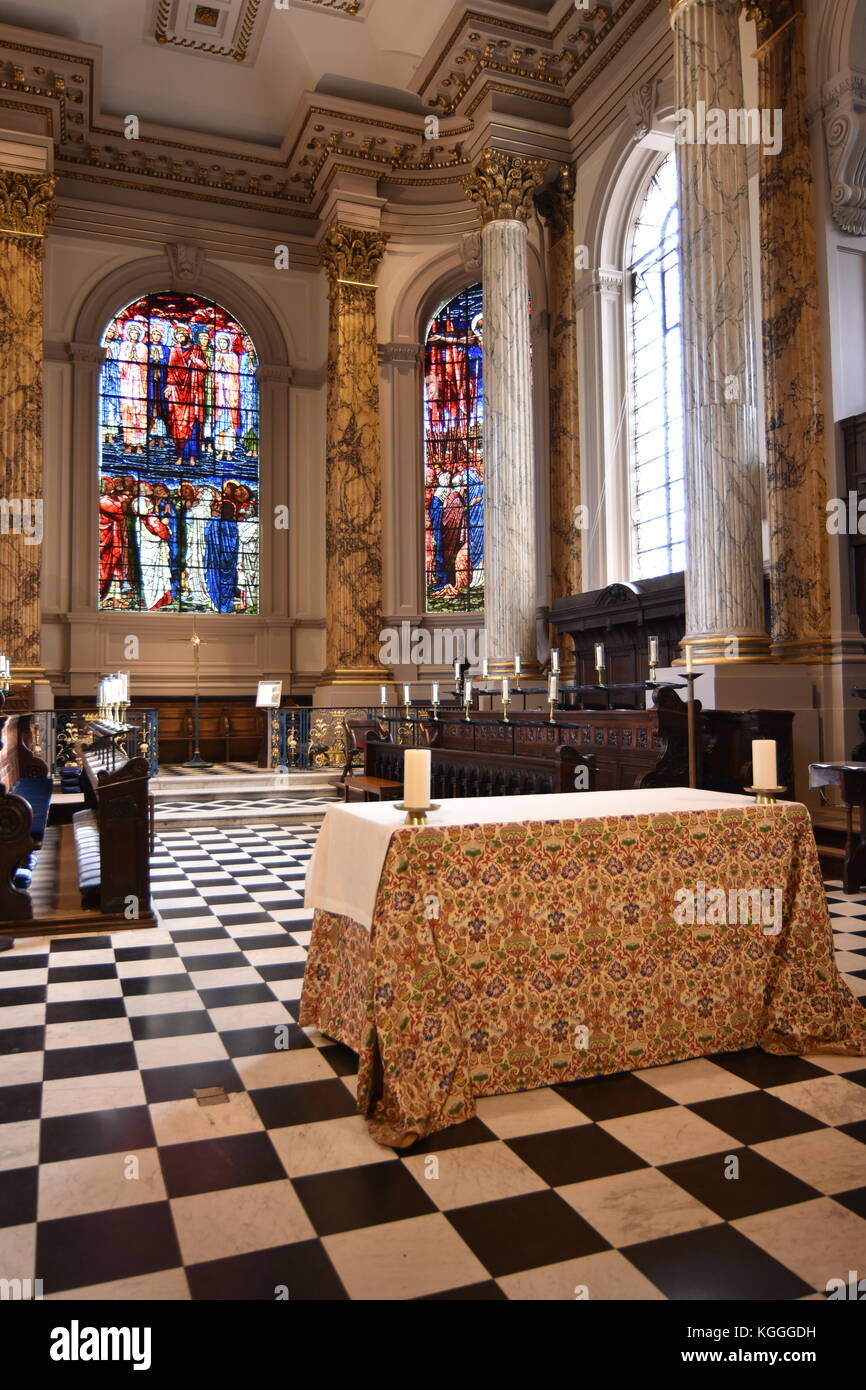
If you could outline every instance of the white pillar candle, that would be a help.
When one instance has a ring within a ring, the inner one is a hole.
[[[519,654],[515,654],[514,659],[514,672],[515,676],[519,677],[521,673],[521,658]]]
[[[414,810],[427,809],[430,804],[431,763],[431,749],[407,749],[404,754],[404,805],[410,809]]]
[[[649,637],[649,665],[659,665],[659,643],[657,637]]]
[[[471,703],[472,695],[472,687],[473,683],[471,677],[466,679],[464,691],[464,702],[467,706]]]
[[[596,670],[600,671],[605,668],[605,649],[603,643],[597,643],[595,646],[595,662]]]
[[[455,684],[459,684],[461,667],[459,660],[454,662],[454,676]]]
[[[440,699],[440,687],[438,682],[434,682],[432,686],[432,704],[438,704]]]
[[[387,688],[383,684],[380,688],[380,704],[384,707],[387,703]]]
[[[559,658],[559,652],[557,648],[554,648],[551,653],[551,670],[553,674],[558,674],[560,669]]]
[[[403,689],[403,700],[404,704],[408,705],[411,701],[410,692],[410,687],[408,684],[404,684]]]
[[[692,674],[694,670],[694,666],[693,653],[691,644],[687,645],[685,650],[686,664],[686,669],[687,673]]]
[[[752,745],[753,774],[752,779],[753,786],[759,789],[766,789],[778,786],[777,755],[777,748],[775,740],[753,740]]]
[[[506,703],[509,699],[509,682],[508,677],[502,677],[502,700]]]
[[[488,676],[488,659],[484,658],[482,661],[482,678],[487,680]]]
[[[557,697],[557,676],[553,673],[549,678],[549,699],[552,701],[556,701]]]

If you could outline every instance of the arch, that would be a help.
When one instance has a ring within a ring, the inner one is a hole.
[[[660,77],[652,129],[637,142],[633,123],[626,117],[614,133],[581,230],[575,236],[587,245],[591,267],[577,283],[577,309],[582,319],[582,363],[596,365],[593,371],[584,364],[581,375],[582,495],[589,509],[589,525],[584,544],[584,583],[588,590],[631,578],[631,507],[622,505],[622,499],[630,497],[628,430],[628,346],[625,275],[629,237],[634,217],[653,174],[664,155],[674,149],[674,80],[671,72]]]
[[[286,368],[290,362],[285,336],[273,312],[257,291],[239,277],[203,257],[194,274],[181,279],[172,274],[170,264],[165,256],[151,256],[120,266],[101,279],[84,299],[76,318],[74,340],[77,344],[99,344],[106,325],[126,305],[149,294],[170,291],[195,294],[217,303],[243,324],[258,347],[261,364]]]

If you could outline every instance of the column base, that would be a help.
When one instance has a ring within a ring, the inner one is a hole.
[[[690,647],[695,665],[730,665],[750,663],[765,663],[774,659],[771,653],[770,638],[765,634],[700,634],[692,635],[687,633],[681,641],[681,648]],[[737,655],[731,655],[733,649]]]
[[[380,686],[385,685],[389,691],[389,703],[397,703],[397,693],[393,680],[386,669],[367,668],[355,671],[341,670],[323,673],[313,693],[313,708],[348,708],[373,706],[378,708],[380,704]]]

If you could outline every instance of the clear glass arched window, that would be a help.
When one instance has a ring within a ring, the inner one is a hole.
[[[160,292],[126,305],[109,323],[101,340],[106,354],[100,373],[99,432],[100,519],[99,606],[103,610],[245,613],[259,612],[259,407],[256,349],[246,330],[219,305],[197,297]]]
[[[426,611],[461,613],[484,609],[483,329],[482,285],[476,284],[465,289],[441,306],[429,325],[425,338],[424,377],[425,559]]]
[[[676,156],[673,152],[660,163],[648,187],[632,229],[628,260],[628,284],[630,289],[629,382],[632,577],[640,579],[681,571],[686,565],[684,439],[678,188]]]

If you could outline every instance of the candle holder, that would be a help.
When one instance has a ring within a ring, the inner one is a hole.
[[[658,669],[658,662],[650,662],[649,665],[650,683],[653,687],[657,686],[656,674]]]
[[[432,712],[432,717],[435,722],[439,719],[438,713],[440,702],[437,700],[431,702]]]
[[[508,709],[511,702],[510,697],[502,697],[503,715],[503,722],[509,723]]]
[[[557,703],[557,697],[549,696],[548,695],[549,717],[548,723],[553,724],[556,722],[555,717],[555,710]]]
[[[689,776],[689,788],[697,788],[697,752],[696,729],[696,714],[694,688],[695,682],[704,672],[685,671],[682,676],[688,682],[687,707],[687,733]]]
[[[604,687],[604,679],[605,667],[601,666],[596,666],[597,683],[600,687]]]
[[[407,812],[406,817],[405,824],[412,826],[422,826],[427,824],[427,819],[428,813],[440,809],[440,804],[432,803],[428,806],[424,808],[413,808],[408,806],[404,803],[395,803],[395,809]]]
[[[464,700],[465,722],[471,722],[470,712],[471,706],[471,693],[467,693],[464,689]]]
[[[778,798],[787,788],[782,786],[767,788],[758,788],[750,786],[744,789],[747,793],[755,796],[757,805],[773,805],[777,803]]]
[[[383,701],[380,708],[381,717],[384,721],[386,717],[387,703]]]

